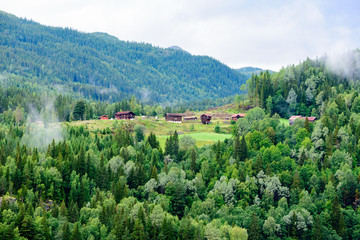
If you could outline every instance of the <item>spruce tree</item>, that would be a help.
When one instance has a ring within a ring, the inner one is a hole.
[[[67,221],[63,224],[62,228],[63,234],[63,239],[69,239],[71,238],[71,234],[68,221]]]
[[[240,150],[241,152],[240,146],[240,142],[239,137],[235,137],[235,139],[233,147],[233,157],[236,161],[238,163],[240,159]]]
[[[79,230],[78,223],[75,223],[74,226],[74,228],[70,239],[73,240],[81,240],[81,234]]]
[[[320,217],[317,215],[314,220],[315,220],[315,221],[312,233],[312,239],[315,240],[322,240],[323,238],[322,226]]]
[[[308,118],[306,116],[305,120],[304,127],[307,131],[309,134],[311,130],[310,127],[310,123]]]
[[[246,137],[242,136],[240,145],[239,158],[240,161],[245,161],[248,155],[247,146],[247,142],[246,144],[245,138]]]
[[[196,173],[197,169],[196,165],[196,161],[197,155],[196,150],[195,148],[191,148],[190,156],[191,162],[190,166],[190,170]]]
[[[260,230],[260,226],[258,220],[258,219],[255,213],[253,213],[252,216],[250,224],[250,226],[248,234],[248,239],[257,240],[261,238]]]

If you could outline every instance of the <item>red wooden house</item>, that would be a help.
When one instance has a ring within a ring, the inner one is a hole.
[[[103,115],[101,116],[97,119],[103,120],[107,120],[110,118],[106,115]]]
[[[201,122],[204,124],[209,124],[211,120],[212,116],[209,114],[202,114],[201,117]]]
[[[124,112],[119,112],[115,113],[115,119],[119,120],[122,119],[128,120],[133,119],[135,118],[135,114],[131,111],[122,111]]]

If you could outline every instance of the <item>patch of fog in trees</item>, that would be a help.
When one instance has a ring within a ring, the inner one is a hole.
[[[42,106],[39,108],[37,108],[32,105],[29,106],[29,112],[27,116],[26,123],[26,130],[22,138],[21,142],[26,145],[30,147],[35,147],[39,149],[43,149],[47,148],[50,143],[54,140],[56,142],[62,141],[64,138],[64,130],[58,118],[57,114],[55,110],[54,103],[55,99],[47,96],[42,96]]]
[[[353,81],[359,80],[360,68],[360,50],[358,49],[356,50],[352,50],[341,54],[339,53],[333,53],[325,56],[325,62],[327,67],[336,74],[343,75],[351,80],[355,80]]]

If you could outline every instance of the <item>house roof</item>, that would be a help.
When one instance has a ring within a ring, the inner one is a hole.
[[[167,113],[166,116],[180,117],[182,117],[182,114],[174,113]]]
[[[296,116],[292,116],[288,119],[291,120],[292,120],[303,117],[300,115],[294,115]]]
[[[116,115],[120,115],[127,114],[131,113],[135,115],[132,111],[124,111],[122,112],[118,112],[114,114]]]
[[[211,115],[206,113],[205,113],[200,116],[204,115],[208,117],[211,117]]]
[[[307,120],[305,119],[308,118],[309,121],[313,121],[317,118],[316,117],[302,117],[303,120]]]
[[[233,114],[232,117],[238,117],[236,116],[241,117],[245,117],[246,114],[242,113],[237,113],[239,114]]]

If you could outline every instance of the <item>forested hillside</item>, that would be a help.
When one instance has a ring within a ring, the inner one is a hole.
[[[270,74],[267,70],[257,75],[253,75],[247,82],[249,100],[251,101],[254,106],[258,106],[268,110],[270,114],[277,113],[283,117],[287,117],[298,114],[306,116],[315,116],[319,118],[324,114],[328,113],[330,107],[338,107],[349,119],[350,115],[350,110],[355,110],[356,106],[352,109],[352,104],[355,99],[357,102],[357,95],[351,95],[350,93],[356,94],[359,86],[360,74],[360,50],[359,49],[337,56],[337,61],[334,66],[333,60],[326,56],[319,59],[313,60],[308,59],[297,66],[292,65],[286,68],[281,69],[279,73]],[[333,120],[338,111],[330,116]]]
[[[155,134],[144,135],[144,126],[124,121],[114,121],[110,128],[88,130],[85,126],[28,124],[1,119],[0,135],[0,239],[197,239],[359,239],[360,233],[360,143],[360,102],[357,63],[359,59],[359,50],[350,52],[352,65],[345,71],[335,71],[328,66],[325,59],[307,60],[297,66],[290,66],[274,74],[266,72],[253,76],[248,82],[249,97],[253,104],[260,106],[250,110],[233,125],[233,137],[201,148],[196,147],[195,140],[188,136],[180,138],[177,132],[171,133],[162,149]],[[291,127],[279,117],[291,114],[316,115],[318,121],[298,120]],[[140,106],[134,98],[128,102],[124,101],[117,107]],[[53,130],[54,141],[45,144],[44,138]]]
[[[32,91],[43,92],[53,91],[98,100],[105,100],[116,101],[131,97],[133,94],[144,102],[153,103],[175,103],[212,98],[221,98],[236,94],[241,85],[247,80],[245,76],[241,74],[212,58],[204,56],[194,56],[177,48],[164,49],[147,44],[121,41],[114,37],[103,33],[84,33],[67,28],[59,28],[43,26],[35,22],[24,19],[20,19],[4,12],[0,12],[0,69],[2,86],[19,86],[23,88],[32,88]]]

